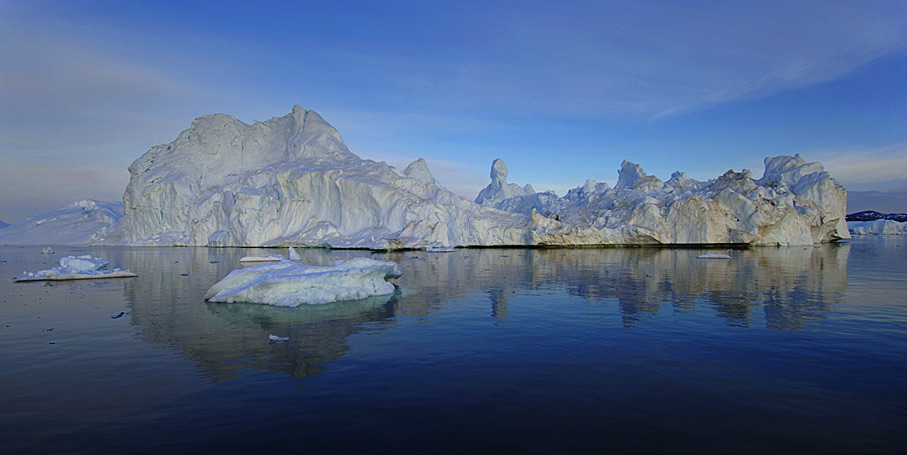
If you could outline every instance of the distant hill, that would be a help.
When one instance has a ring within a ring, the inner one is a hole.
[[[887,214],[869,210],[846,215],[846,221],[860,221],[889,220],[901,222],[907,221],[907,213],[889,213]]]

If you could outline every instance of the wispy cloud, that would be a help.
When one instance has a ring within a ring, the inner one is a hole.
[[[140,56],[109,42],[86,37],[68,24],[36,21],[23,23],[7,22],[0,33],[0,118],[0,146],[4,151],[28,154],[35,150],[93,146],[97,155],[107,156],[134,151],[116,149],[131,139],[152,137],[163,140],[162,131],[173,137],[193,116],[184,114],[189,100],[198,98],[191,84],[143,61]]]
[[[792,3],[769,2],[679,3],[649,2],[581,3],[567,9],[557,6],[489,11],[480,8],[487,20],[460,24],[467,33],[483,38],[481,43],[465,39],[463,46],[444,50],[452,65],[437,69],[432,87],[435,93],[450,93],[449,103],[466,102],[489,109],[568,115],[638,115],[651,118],[672,115],[735,100],[757,97],[842,77],[869,61],[907,47],[907,12],[902,2],[876,2],[871,9],[861,2]],[[424,73],[432,68],[431,60],[420,69],[414,71]],[[418,78],[422,88],[427,78]]]
[[[815,159],[821,162],[827,171],[838,181],[844,184],[850,189],[886,188],[893,189],[907,186],[907,142],[874,148],[852,148],[840,150],[809,152],[810,159]]]

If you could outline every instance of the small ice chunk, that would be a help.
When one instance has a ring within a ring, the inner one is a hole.
[[[108,261],[103,260],[99,258],[94,258],[90,255],[85,255],[83,256],[69,256],[65,257],[60,260],[60,266],[75,272],[81,272],[86,273],[106,269],[108,265]]]
[[[299,255],[293,247],[289,247],[288,256],[290,260],[297,261],[301,260],[301,256]]]
[[[440,246],[433,246],[431,247],[427,247],[425,251],[428,252],[443,253],[452,252],[456,251],[452,247]]]
[[[243,262],[278,262],[284,259],[283,255],[277,254],[279,255],[263,256],[247,256],[243,257],[238,261]]]
[[[271,334],[269,336],[269,341],[272,343],[287,342],[289,341],[289,337],[281,337]]]
[[[732,257],[726,254],[716,253],[706,253],[708,254],[703,254],[696,257],[699,259],[732,259]]]
[[[117,268],[108,271],[108,262],[99,258],[94,258],[89,255],[83,256],[69,256],[65,257],[60,260],[60,266],[51,269],[43,270],[33,273],[25,272],[15,278],[15,282],[28,281],[55,281],[85,279],[112,278],[125,277],[133,277],[138,276],[128,270],[121,270]]]
[[[42,249],[42,254],[54,254],[54,252],[50,247],[46,247]]]
[[[120,312],[116,314],[111,315],[111,318],[116,319],[121,317],[125,315],[125,312],[121,312],[123,311]]]

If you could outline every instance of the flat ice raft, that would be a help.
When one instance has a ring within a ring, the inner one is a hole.
[[[15,282],[30,281],[53,281],[131,277],[136,277],[137,275],[128,270],[122,270],[118,268],[111,270],[107,269],[109,262],[98,258],[94,258],[90,255],[82,256],[68,256],[61,259],[59,267],[35,272],[23,272],[23,274],[15,277]]]
[[[394,292],[394,286],[391,281],[402,275],[396,263],[379,261],[368,258],[356,258],[344,262],[340,261],[333,266],[312,266],[296,263],[289,260],[261,264],[233,271],[209,289],[205,297],[207,301],[230,303],[239,302],[258,303],[279,306],[294,307],[304,304],[322,304],[338,301],[363,299],[372,296],[390,294]]]

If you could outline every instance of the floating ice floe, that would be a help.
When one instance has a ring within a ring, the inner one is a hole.
[[[60,260],[60,266],[51,269],[34,272],[23,272],[23,274],[15,277],[15,282],[28,281],[53,281],[108,278],[133,277],[138,276],[128,270],[123,270],[116,268],[112,270],[108,270],[108,262],[99,258],[94,258],[90,255],[82,256],[69,256],[65,257]]]
[[[877,235],[907,235],[907,222],[900,222],[892,220],[881,219],[870,221],[861,221],[847,222],[847,226],[852,236]]]
[[[450,247],[440,246],[435,246],[431,247],[427,247],[425,250],[427,252],[444,253],[451,252],[455,252],[454,248]]]
[[[42,249],[41,253],[44,254],[54,254],[54,250],[49,247],[46,247]]]
[[[708,254],[703,254],[696,257],[699,259],[732,259],[732,257],[726,254],[716,253],[706,253]]]
[[[278,254],[279,255],[263,256],[250,256],[242,257],[239,261],[243,263],[268,262],[278,262],[285,259],[282,255]]]
[[[289,341],[289,337],[281,337],[271,334],[269,336],[269,341],[272,343],[287,342]]]
[[[299,255],[293,247],[289,247],[288,256],[290,260],[297,261],[301,260],[301,256]]]
[[[394,286],[391,281],[402,275],[396,263],[379,261],[368,258],[356,258],[344,262],[340,261],[333,266],[313,266],[296,263],[285,259],[275,263],[258,264],[247,268],[232,271],[224,278],[209,289],[205,297],[207,301],[229,303],[242,302],[294,307],[304,304],[321,304],[339,301],[363,299],[372,296],[390,294],[394,292]]]

